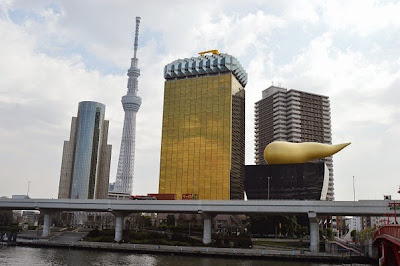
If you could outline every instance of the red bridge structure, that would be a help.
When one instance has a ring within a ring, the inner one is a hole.
[[[394,224],[388,224],[378,229],[375,233],[373,239],[373,244],[378,246],[379,265],[400,265],[400,226],[398,222],[396,214],[396,210],[400,210],[400,203],[389,203],[390,209],[394,209]]]

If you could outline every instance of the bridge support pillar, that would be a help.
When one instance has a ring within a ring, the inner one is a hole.
[[[117,242],[121,241],[123,237],[124,221],[124,214],[121,212],[113,212],[113,213],[115,217],[115,236],[114,240]]]
[[[51,213],[49,212],[44,212],[44,219],[43,226],[42,237],[48,237],[50,234],[51,215]]]
[[[319,243],[320,245],[319,238],[319,220],[316,213],[312,212],[309,212],[308,215],[309,220],[310,224],[310,251],[313,252],[319,252]]]
[[[212,241],[211,237],[212,231],[212,223],[213,215],[208,213],[203,213],[202,216],[204,220],[203,235],[203,243],[206,245],[211,243]]]

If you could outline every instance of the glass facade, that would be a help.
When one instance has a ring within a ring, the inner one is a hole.
[[[85,101],[79,103],[77,125],[76,141],[71,189],[71,198],[74,199],[78,198],[83,199],[93,199],[94,197],[97,176],[99,171],[98,159],[100,156],[100,149],[102,132],[104,120],[105,105],[95,102]]]
[[[160,171],[159,193],[166,194],[172,193],[177,195],[177,199],[185,198],[218,200],[243,199],[244,134],[244,88],[230,71],[216,75],[204,75],[181,79],[172,79],[165,82]]]

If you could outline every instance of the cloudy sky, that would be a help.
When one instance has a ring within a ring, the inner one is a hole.
[[[120,102],[121,96],[126,93],[127,71],[132,56],[135,16],[141,16],[138,58],[141,71],[138,94],[142,97],[143,103],[137,117],[137,137],[134,194],[157,192],[158,186],[163,94],[163,66],[178,58],[192,57],[202,50],[216,49],[236,56],[248,72],[249,81],[246,87],[246,164],[254,164],[253,142],[254,138],[254,103],[261,98],[261,91],[273,84],[330,96],[331,103],[333,143],[352,142],[350,146],[334,157],[335,190],[336,200],[353,200],[352,176],[355,176],[356,199],[381,199],[385,193],[399,199],[397,192],[400,180],[398,167],[400,124],[400,1],[281,1],[247,1],[223,0],[201,1],[134,1],[130,0],[106,1],[16,1],[0,0],[0,195],[25,194],[30,180],[30,197],[57,198],[63,142],[69,138],[71,117],[76,115],[79,101],[92,100],[106,104],[106,119],[110,120],[109,143],[113,145],[110,181],[115,180],[124,113]]]

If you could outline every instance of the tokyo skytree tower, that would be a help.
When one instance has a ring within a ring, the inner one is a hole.
[[[120,151],[117,174],[115,183],[114,192],[130,194],[132,193],[132,186],[134,170],[135,148],[136,119],[136,115],[141,105],[142,100],[141,97],[137,96],[138,86],[138,78],[140,74],[140,70],[138,68],[138,60],[136,56],[138,44],[138,36],[140,20],[140,17],[136,17],[136,25],[134,45],[134,56],[131,60],[131,65],[128,71],[128,82],[127,86],[128,90],[127,94],[121,100],[125,114]]]

